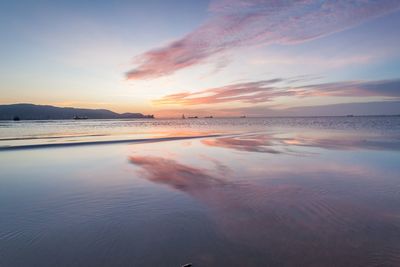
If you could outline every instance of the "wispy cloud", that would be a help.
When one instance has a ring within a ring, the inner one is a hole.
[[[300,87],[301,91],[298,92],[299,95],[312,96],[356,96],[363,97],[372,96],[395,97],[400,97],[400,79],[395,79],[391,80],[365,81],[350,81],[329,83],[317,84]]]
[[[319,69],[332,69],[345,67],[355,65],[366,64],[370,63],[377,58],[377,55],[345,55],[340,57],[336,57],[332,55],[319,56],[301,55],[282,55],[270,54],[264,58],[254,58],[249,60],[248,63],[252,65],[261,66],[265,64],[290,66],[291,65],[297,66],[301,63],[307,62],[307,66],[314,66]]]
[[[329,1],[309,0],[290,0],[286,1],[266,0],[214,0],[210,5],[211,18],[201,26],[185,36],[163,47],[151,50],[139,56],[137,67],[126,73],[127,79],[143,79],[154,78],[171,74],[178,70],[204,62],[212,56],[236,47],[266,44],[281,43],[288,44],[302,42],[316,38],[352,27],[370,19],[400,8],[400,0],[356,0],[352,1],[344,0]]]
[[[274,87],[273,85],[282,81],[282,79],[273,79],[269,80],[266,80],[254,82],[242,83],[234,84],[226,86],[202,90],[202,91],[192,93],[186,92],[168,95],[158,100],[153,101],[157,104],[171,104],[188,105],[211,104],[227,102],[235,102],[256,103],[270,101],[271,98],[280,96],[291,95],[290,91],[281,90]]]
[[[301,97],[324,96],[347,96],[368,97],[375,96],[396,98],[400,97],[400,79],[372,81],[350,81],[327,83],[313,84],[301,86],[290,86],[291,79],[272,79],[262,81],[234,84],[226,86],[208,89],[192,93],[186,92],[168,95],[160,99],[154,101],[154,103],[163,105],[168,104],[172,104],[186,106],[193,105],[227,103],[237,102],[244,103],[262,103],[269,102],[278,97],[286,96]]]

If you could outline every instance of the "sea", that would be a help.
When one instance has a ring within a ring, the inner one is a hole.
[[[202,266],[400,266],[400,116],[350,116],[341,117],[218,118],[178,119],[23,121],[0,121],[0,266],[165,266],[178,267],[190,264],[195,267]]]

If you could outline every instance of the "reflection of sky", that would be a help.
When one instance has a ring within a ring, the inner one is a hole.
[[[392,203],[398,203],[398,169],[397,158],[400,150],[394,140],[386,140],[382,146],[364,146],[357,141],[369,136],[348,136],[344,134],[325,138],[321,144],[316,137],[307,139],[307,145],[302,141],[301,145],[284,143],[297,153],[275,154],[260,148],[260,142],[274,150],[279,144],[273,145],[269,142],[286,141],[271,136],[267,140],[267,135],[240,137],[234,140],[222,137],[221,143],[214,139],[204,139],[190,147],[191,159],[184,149],[177,148],[175,144],[167,144],[167,148],[174,147],[175,155],[166,157],[157,149],[134,154],[129,158],[132,163],[140,168],[140,173],[150,181],[170,187],[186,193],[208,206],[221,232],[234,242],[250,247],[256,251],[273,251],[273,255],[287,255],[283,262],[301,263],[307,265],[314,261],[324,265],[327,257],[333,257],[334,266],[343,266],[359,263],[369,264],[372,259],[364,256],[376,249],[378,261],[386,257],[392,257],[398,249],[398,241],[390,235],[398,231],[400,226],[399,209]],[[349,252],[356,243],[359,249]],[[394,256],[392,263],[399,263]],[[343,261],[342,255],[349,257]],[[382,240],[384,235],[389,241]],[[225,171],[221,172],[221,164]],[[370,231],[380,234],[373,235]]]
[[[309,133],[301,133],[293,135],[289,134],[272,134],[262,133],[237,135],[225,137],[205,139],[200,142],[208,146],[226,148],[241,151],[267,153],[275,154],[284,153],[294,153],[299,147],[318,148],[322,148],[332,150],[365,150],[400,151],[400,141],[399,136],[386,136],[386,137],[370,135],[361,136],[355,133],[349,134],[329,134],[323,132],[318,135]],[[304,153],[307,151],[300,151],[299,154]]]
[[[366,266],[375,262],[396,266],[398,262],[400,218],[398,147],[395,138],[382,138],[370,133],[329,133],[315,130],[283,133],[278,132],[241,135],[219,138],[219,143],[213,138],[128,145],[89,146],[0,152],[2,175],[0,181],[0,207],[3,215],[0,224],[0,244],[7,241],[7,246],[0,246],[3,262],[11,266],[40,263],[45,258],[51,267],[57,264],[54,255],[68,266],[78,261],[86,266],[108,263],[118,266],[136,265],[141,266],[181,265],[187,262],[208,266],[220,266],[228,263],[232,266],[254,265],[322,266],[353,266],[359,264]],[[373,140],[381,146],[364,146],[360,140]],[[265,153],[264,146],[282,153]],[[261,150],[248,147],[261,145]]]

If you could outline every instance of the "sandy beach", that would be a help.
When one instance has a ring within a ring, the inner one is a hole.
[[[373,131],[304,128],[288,127],[284,130],[280,127],[243,133],[230,133],[208,127],[213,132],[222,132],[217,136],[183,136],[169,139],[87,145],[70,142],[68,146],[46,145],[0,151],[2,170],[0,182],[0,203],[2,214],[0,225],[0,266],[179,266],[190,261],[197,266],[322,266],[373,266],[378,262],[391,266],[399,265],[400,239],[400,198],[399,161],[400,141],[395,131],[384,136]]]

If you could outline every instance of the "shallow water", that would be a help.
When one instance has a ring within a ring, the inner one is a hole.
[[[71,120],[37,121],[0,121],[0,148],[40,144],[71,144],[83,142],[103,142],[142,139],[162,138],[195,135],[218,134],[224,133],[226,134],[272,130],[285,130],[289,128],[296,131],[300,131],[304,129],[326,129],[377,133],[381,135],[396,134],[400,132],[400,116],[367,116],[365,117],[329,117],[261,118],[241,118],[187,119],[144,119],[122,120]]]
[[[179,126],[166,126],[168,121],[149,121],[144,123],[161,124],[147,129],[131,125],[138,122],[106,122],[131,126],[97,126],[111,129],[104,133],[118,140],[119,132],[135,138],[135,130],[139,128],[149,136],[158,131],[164,136],[189,136],[219,132],[221,136],[157,142],[113,144],[109,145],[54,147],[0,151],[1,176],[0,181],[0,266],[180,266],[189,262],[197,266],[400,266],[400,135],[398,119],[378,118],[344,118],[322,122],[322,118],[295,119],[267,124],[265,119],[233,121],[198,120]],[[23,128],[27,135],[59,136],[64,122],[53,122],[59,126],[42,129],[40,133]],[[82,133],[82,127],[68,126],[68,133]],[[215,125],[203,125],[200,121],[212,121]],[[89,135],[98,130],[86,130]]]

